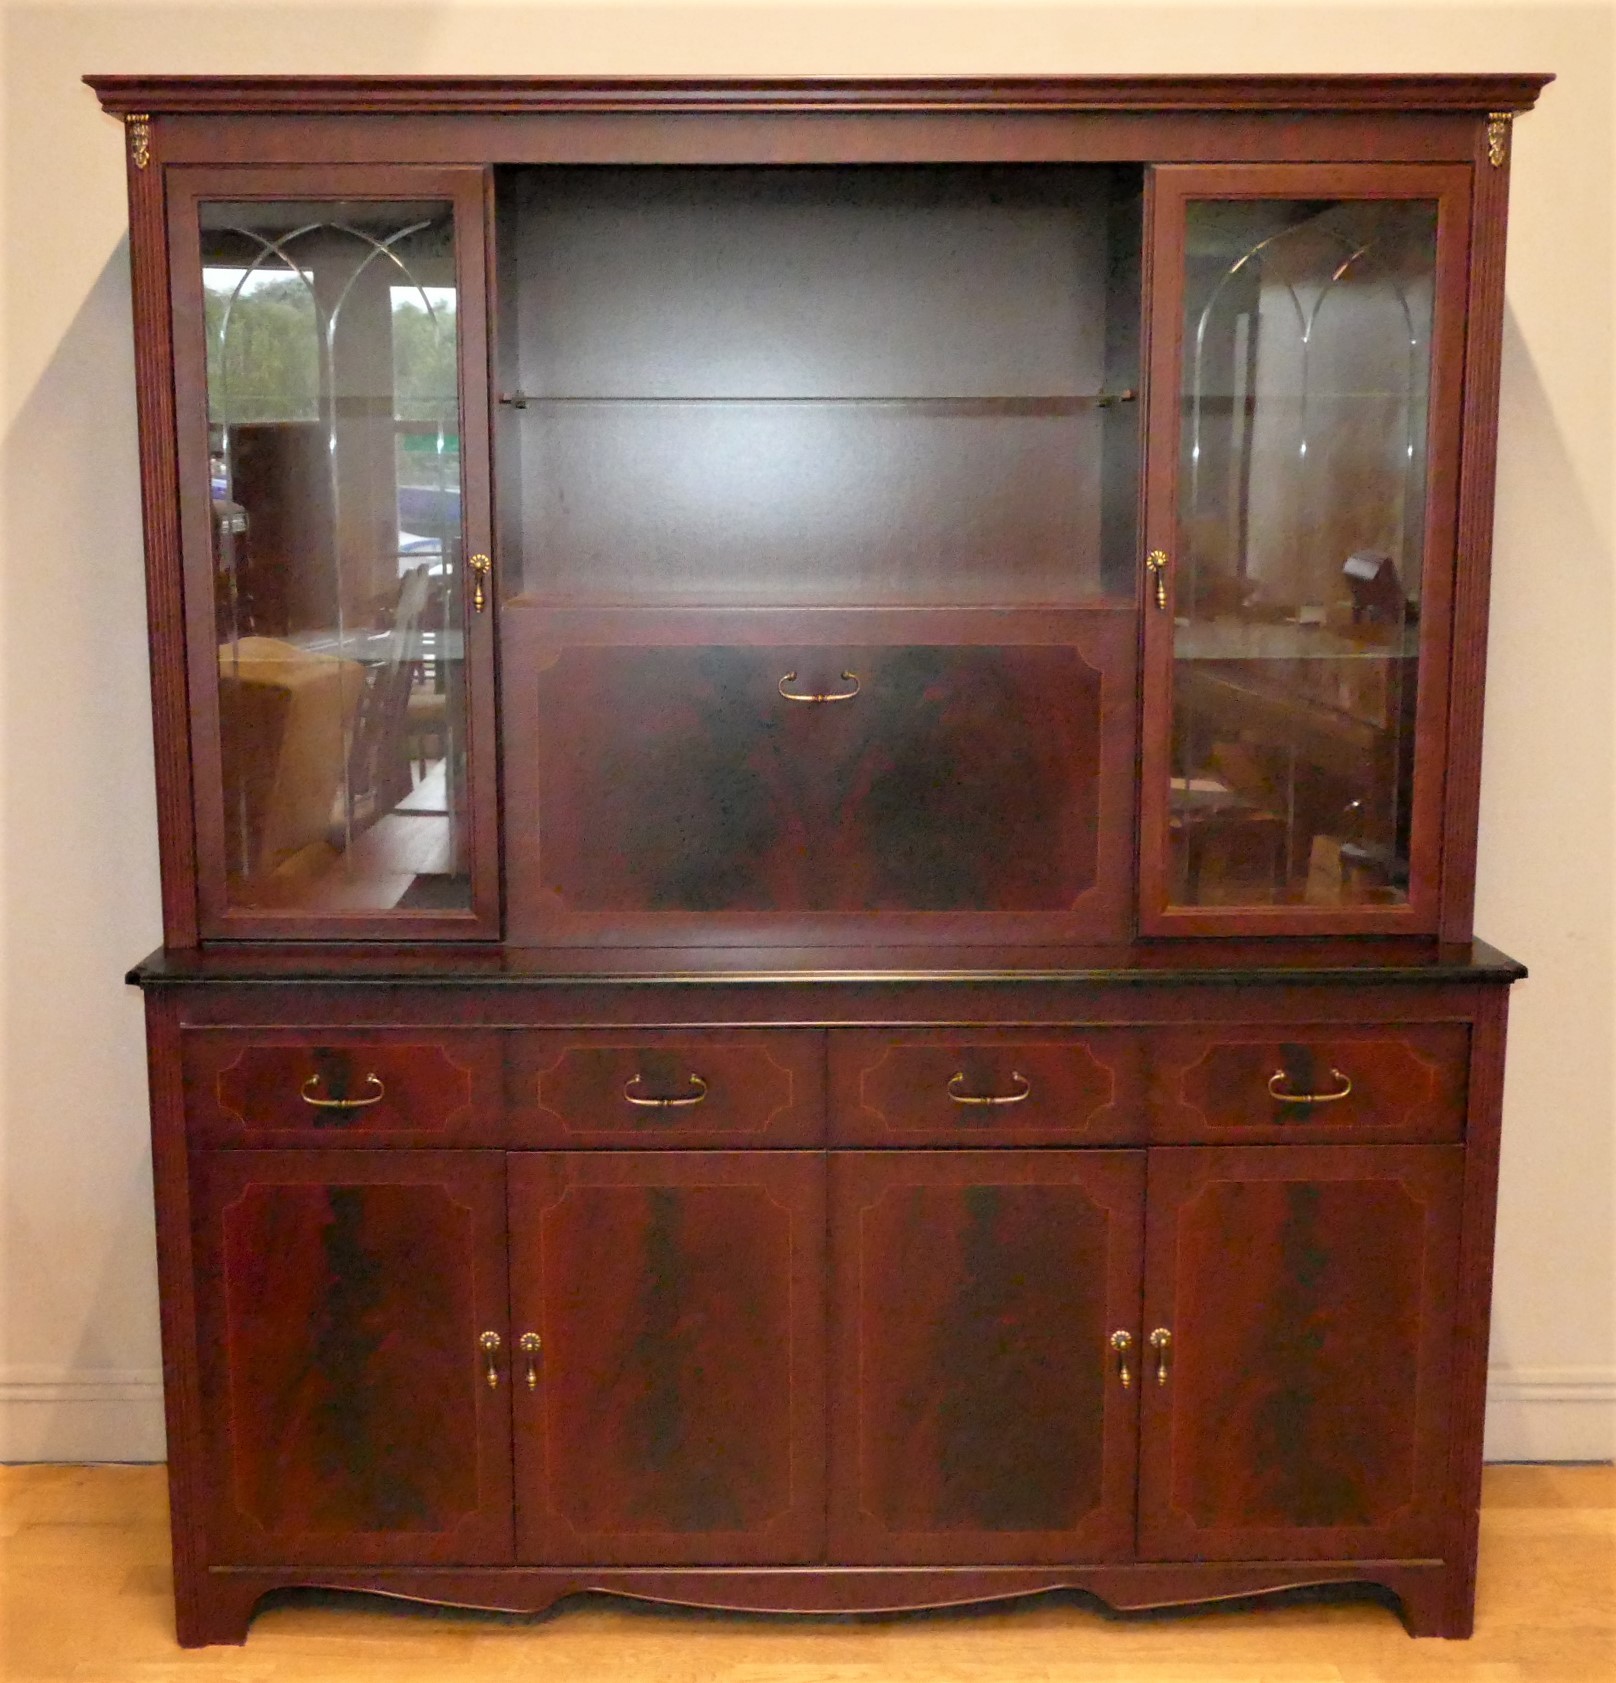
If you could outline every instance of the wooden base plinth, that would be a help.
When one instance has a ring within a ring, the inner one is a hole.
[[[630,1569],[585,1567],[444,1569],[212,1569],[201,1573],[178,1597],[178,1637],[182,1647],[243,1643],[259,1601],[274,1591],[294,1588],[360,1591],[426,1603],[483,1611],[538,1614],[570,1595],[602,1593],[695,1608],[786,1614],[876,1614],[957,1607],[1065,1590],[1088,1594],[1118,1614],[1150,1612],[1313,1589],[1377,1586],[1395,1598],[1410,1635],[1461,1638],[1471,1633],[1473,1607],[1464,1574],[1440,1562],[1357,1562],[1159,1564],[1061,1567],[929,1568]]]

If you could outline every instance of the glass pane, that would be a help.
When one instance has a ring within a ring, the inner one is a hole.
[[[451,206],[443,202],[206,203],[201,214],[222,756],[225,866],[229,906],[281,912],[469,909],[460,571],[462,553],[455,271]]]
[[[1181,906],[1390,905],[1407,902],[1436,215],[1434,203],[1417,201],[1312,202],[1192,202],[1187,209],[1179,541],[1175,580],[1170,899]]]

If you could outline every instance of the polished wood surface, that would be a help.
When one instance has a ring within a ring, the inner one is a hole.
[[[502,1048],[498,1035],[469,1031],[434,1037],[361,1030],[337,1034],[306,1029],[196,1031],[183,1036],[188,1113],[196,1139],[217,1145],[394,1145],[474,1144],[486,1140],[502,1098]]]
[[[1150,1052],[1151,1139],[1156,1142],[1226,1139],[1232,1144],[1313,1141],[1442,1142],[1462,1137],[1471,1037],[1461,1024],[1411,1024],[1372,1027],[1293,1025],[1280,1032],[1254,1026],[1221,1028],[1208,1035],[1185,1031],[1152,1037]]]
[[[588,1597],[542,1620],[436,1610],[381,1598],[317,1594],[291,1598],[258,1616],[247,1648],[181,1653],[173,1639],[162,1467],[0,1467],[0,1644],[7,1683],[203,1683],[439,1683],[538,1675],[629,1683],[823,1683],[826,1678],[889,1683],[1027,1683],[1399,1683],[1605,1683],[1616,1669],[1616,1468],[1494,1466],[1485,1475],[1481,1515],[1483,1550],[1475,1637],[1464,1646],[1410,1642],[1392,1612],[1370,1600],[1326,1605],[1307,1595],[1233,1610],[1215,1607],[1164,1616],[1105,1617],[1078,1596],[896,1619],[826,1618],[786,1622]]]
[[[502,606],[509,940],[514,944],[832,945],[885,940],[1120,939],[1127,925],[1131,891],[1134,622],[1116,606],[1041,612],[865,609],[572,614],[523,596]],[[793,694],[845,698],[804,703]]]
[[[1142,1403],[1139,1550],[1149,1560],[1435,1558],[1443,1548],[1448,1476],[1446,1453],[1463,1155],[1457,1147],[1298,1146],[1165,1149],[1151,1153],[1144,1319],[1147,1339],[1166,1334],[1170,1342],[1147,1357]]]
[[[1142,1243],[1143,1154],[1135,1152],[906,1152],[837,1153],[831,1159],[832,1319],[836,1339],[831,1426],[831,1560],[874,1564],[1127,1560],[1133,1555],[1138,1296]],[[1128,1385],[1109,1339],[1119,1327],[1135,1341]]]
[[[834,1144],[885,1146],[1014,1146],[1130,1143],[1142,1136],[1143,1038],[1127,1031],[1056,1034],[983,1026],[970,1029],[855,1030],[832,1035],[829,1050],[830,1104]]]
[[[682,1033],[651,1029],[633,1033],[529,1033],[508,1037],[507,1056],[511,1140],[518,1146],[593,1147],[814,1146],[824,1139],[824,1051],[822,1037],[813,1031],[715,1031]]]
[[[512,1360],[519,1560],[526,1562],[795,1563],[823,1557],[825,1160],[817,1152],[653,1152],[649,1153],[518,1153],[509,1158],[513,1337],[538,1336],[530,1385],[520,1344]]]
[[[197,1167],[202,1378],[214,1496],[209,1535],[215,1560],[510,1560],[510,1490],[503,1360],[480,1349],[485,1333],[508,1343],[502,1257],[504,1160],[492,1152],[249,1152],[207,1153]]]

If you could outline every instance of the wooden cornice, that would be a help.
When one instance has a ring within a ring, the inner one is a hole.
[[[426,114],[805,112],[1128,112],[1132,111],[1337,113],[1380,112],[1516,113],[1530,109],[1551,74],[1400,75],[1121,76],[1049,79],[785,80],[680,80],[468,77],[91,75],[84,78],[111,115]]]

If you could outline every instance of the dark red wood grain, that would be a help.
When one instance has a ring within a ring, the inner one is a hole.
[[[502,1043],[495,1034],[463,1031],[434,1037],[363,1029],[334,1032],[328,1029],[192,1030],[183,1036],[189,1126],[195,1139],[218,1145],[423,1145],[502,1144]],[[361,1101],[354,1109],[329,1109],[308,1103],[308,1098]]]
[[[1143,1137],[1142,1040],[1130,1032],[1063,1034],[1014,1028],[975,1026],[968,1030],[845,1031],[832,1034],[829,1050],[831,1138],[836,1145],[934,1146],[1016,1146],[1129,1143]],[[1009,1102],[993,1104],[961,1102],[973,1098],[998,1098]]]
[[[502,1156],[485,1152],[206,1152],[196,1162],[202,1385],[210,1448],[212,1516],[209,1532],[213,1560],[497,1563],[511,1559],[508,1368],[501,1354],[491,1388],[479,1339],[486,1330],[506,1341]]]
[[[1228,1139],[1232,1143],[1363,1140],[1387,1143],[1457,1141],[1463,1132],[1469,1045],[1468,1027],[1458,1024],[1354,1025],[1224,1026],[1209,1034],[1181,1031],[1153,1036],[1150,1043],[1150,1137],[1154,1142]],[[1273,1091],[1330,1095],[1346,1086],[1346,1097],[1307,1104],[1274,1097]]]
[[[843,1563],[1021,1562],[1131,1559],[1137,1383],[1123,1387],[1109,1336],[1120,1328],[1136,1339],[1144,1156],[1125,1152],[915,1152],[836,1153],[831,1160],[833,1327],[830,1556]]]
[[[827,945],[861,939],[980,940],[1018,931],[1120,936],[1130,891],[1130,856],[1122,826],[1132,754],[1132,633],[1126,615],[1108,609],[1014,616],[966,611],[925,617],[849,611],[835,615],[848,639],[803,643],[804,632],[835,638],[826,615],[578,616],[571,641],[556,643],[563,621],[533,604],[507,603],[504,623],[507,837],[513,939],[745,944],[784,939]],[[848,693],[843,702],[794,703],[779,692]]]
[[[1295,1146],[1167,1149],[1151,1154],[1144,1328],[1171,1332],[1166,1383],[1151,1374],[1143,1385],[1139,1547],[1146,1559],[1439,1557],[1446,1541],[1447,1444],[1463,1150],[1452,1146]]]
[[[528,1561],[688,1563],[801,1562],[824,1558],[824,1165],[816,1153],[661,1152],[657,1153],[519,1153],[510,1158],[513,1330],[543,1339],[531,1389],[520,1378],[515,1393],[518,1555]]]
[[[812,1146],[820,1143],[824,1133],[824,1046],[822,1034],[811,1031],[673,1033],[648,1029],[635,1034],[528,1033],[509,1037],[509,1088],[513,1143],[521,1146],[600,1147]],[[664,1106],[632,1100],[673,1099]]]

